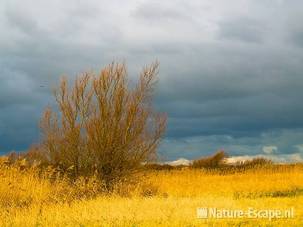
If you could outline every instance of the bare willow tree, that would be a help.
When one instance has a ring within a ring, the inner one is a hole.
[[[75,80],[73,86],[69,86],[67,80],[63,78],[59,88],[55,91],[55,95],[59,110],[59,115],[48,107],[41,120],[41,125],[43,137],[42,148],[43,153],[48,162],[65,170],[72,170],[74,176],[97,174],[109,189],[116,182],[128,176],[144,162],[156,157],[156,149],[165,130],[166,122],[165,114],[155,112],[152,107],[152,100],[153,90],[158,72],[158,62],[143,68],[136,86],[130,86],[125,64],[113,63],[103,69],[100,74],[96,76],[91,73],[86,73]]]

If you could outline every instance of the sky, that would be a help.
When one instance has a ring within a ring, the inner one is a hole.
[[[167,131],[159,149],[162,159],[171,160],[182,157],[191,159],[210,154],[219,149],[224,149],[228,154],[242,156],[268,155],[284,159],[303,160],[303,1],[297,0],[171,0],[126,0],[122,1],[82,0],[58,0],[46,1],[22,0],[0,0],[0,152],[26,150],[30,144],[38,142],[40,137],[38,125],[44,107],[55,104],[51,92],[62,74],[72,78],[88,70],[97,71],[114,60],[127,62],[130,77],[135,79],[143,66],[156,60],[160,62],[159,80],[155,94],[155,107],[158,111],[167,113],[168,117]]]

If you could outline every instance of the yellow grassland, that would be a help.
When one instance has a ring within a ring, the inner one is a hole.
[[[95,179],[85,180],[80,178],[75,184],[70,184],[67,178],[57,176],[51,168],[40,174],[36,167],[21,169],[20,164],[8,167],[2,159],[0,166],[0,226],[303,226],[303,169],[302,165],[266,167],[232,173],[227,173],[215,171],[211,172],[186,168],[181,170],[162,171],[148,170],[144,175],[143,180],[136,184],[127,185],[110,195],[100,193]],[[211,207],[219,209],[246,210],[250,207],[257,209],[276,209],[285,210],[294,207],[294,218],[268,219],[227,218],[223,219],[197,219],[196,212],[197,207]]]

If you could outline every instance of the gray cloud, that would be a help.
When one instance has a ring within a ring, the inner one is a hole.
[[[263,22],[248,18],[242,17],[239,18],[233,18],[232,20],[228,21],[222,21],[219,25],[220,28],[219,37],[223,39],[234,39],[237,41],[252,42],[261,43],[263,42],[264,34],[265,32],[270,30],[270,27],[266,27]]]
[[[157,109],[167,112],[169,117],[168,131],[160,150],[163,155],[170,159],[184,156],[188,158],[202,156],[222,147],[234,155],[254,155],[263,152],[263,146],[276,146],[280,154],[298,153],[297,147],[302,144],[303,110],[301,103],[303,80],[302,74],[303,68],[303,54],[301,50],[302,27],[300,10],[303,5],[301,1],[261,1],[250,0],[229,2],[221,0],[209,1],[145,1],[141,3],[131,0],[106,2],[94,0],[86,1],[79,0],[62,2],[58,0],[45,3],[29,0],[21,2],[4,0],[0,4],[0,151],[7,151],[11,149],[21,150],[27,148],[29,144],[38,140],[39,134],[37,125],[43,109],[48,104],[52,105],[51,88],[57,83],[59,76],[65,74],[72,78],[77,74],[90,69],[98,69],[113,60],[127,60],[131,77],[144,65],[156,59],[161,62],[160,77],[155,100]]]
[[[133,13],[134,16],[140,20],[142,20],[150,24],[152,24],[156,23],[161,26],[161,23],[174,22],[180,22],[182,23],[183,21],[191,18],[187,12],[182,8],[178,7],[179,8],[174,8],[172,2],[166,2],[165,4],[155,1],[157,2],[146,2],[138,6],[136,10]]]

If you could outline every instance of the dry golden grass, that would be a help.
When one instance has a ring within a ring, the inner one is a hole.
[[[303,226],[303,169],[302,165],[261,168],[254,170],[249,170],[239,173],[227,173],[188,169],[167,171],[147,171],[145,179],[136,185],[124,186],[118,193],[110,195],[101,194],[94,180],[87,182],[83,179],[79,179],[76,183],[72,184],[65,178],[61,176],[54,176],[53,170],[49,169],[42,174],[34,167],[20,171],[20,165],[9,167],[0,163],[0,226]],[[257,209],[288,209],[293,207],[295,211],[295,217],[291,219],[275,219],[270,221],[266,219],[197,219],[195,209],[199,207],[213,207],[231,209],[246,209],[250,207]]]

